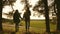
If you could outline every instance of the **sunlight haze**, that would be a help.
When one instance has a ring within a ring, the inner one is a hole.
[[[24,10],[23,12],[24,6],[25,5],[21,3],[21,0],[15,0],[17,1],[13,3],[13,8],[14,10],[18,10],[20,14],[21,12],[22,14],[21,15],[23,18]],[[37,17],[37,15],[35,16],[33,16],[34,12],[32,9],[37,3],[39,0],[29,0],[29,4],[33,6],[30,8],[31,14],[31,19],[45,19],[41,14],[41,17]],[[7,5],[5,7],[4,5],[3,12],[3,13],[7,13],[8,15],[8,13],[13,11],[11,6]],[[4,15],[1,17],[6,18],[7,18],[6,14],[4,17]],[[50,1],[49,4],[51,3]],[[36,12],[35,11],[35,13],[36,13]],[[38,14],[38,13],[37,12],[37,14]]]

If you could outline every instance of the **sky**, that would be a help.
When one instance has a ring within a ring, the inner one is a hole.
[[[30,8],[31,14],[30,18],[33,19],[44,19],[46,18],[42,16],[44,15],[41,15],[41,17],[38,17],[38,13],[38,12],[33,11],[32,9],[35,5],[36,4],[38,3],[36,2],[40,0],[29,0],[29,4],[33,6]],[[23,4],[22,5],[21,0],[15,0],[17,1],[12,4],[14,5],[13,8],[14,10],[18,9],[19,13],[23,13],[21,15],[22,18],[24,13],[23,9],[25,4]],[[12,10],[11,6],[6,5],[6,7],[5,5],[2,12],[5,13],[9,14],[7,13],[12,12]],[[12,19],[13,18],[8,18],[8,16],[4,14],[1,16],[4,18]],[[47,1],[50,3],[48,4],[50,5],[52,0]],[[37,14],[36,16],[33,16],[33,14]],[[49,1],[50,1],[51,2],[49,2]]]

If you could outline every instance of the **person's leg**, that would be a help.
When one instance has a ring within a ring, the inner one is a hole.
[[[17,24],[15,22],[15,32],[17,32]]]
[[[27,21],[25,19],[25,23],[26,33],[27,31]]]
[[[16,33],[18,31],[19,27],[18,28],[18,23],[16,23],[15,26]]]
[[[17,31],[19,31],[19,22],[17,25]]]
[[[29,20],[27,26],[28,24],[28,32],[30,27],[30,22]]]

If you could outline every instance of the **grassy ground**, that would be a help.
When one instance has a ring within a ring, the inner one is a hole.
[[[45,21],[39,21],[35,20],[37,21],[31,21],[30,24],[30,34],[44,34],[44,33],[46,30]],[[15,25],[14,24],[10,24],[11,22],[7,23],[3,23],[3,28],[4,34],[12,34],[10,33],[15,31]],[[23,21],[21,21],[20,25],[22,26],[19,27],[19,31],[15,33],[18,34],[25,34],[25,22]],[[56,25],[55,24],[51,24],[50,22],[50,30],[51,32],[56,30]]]

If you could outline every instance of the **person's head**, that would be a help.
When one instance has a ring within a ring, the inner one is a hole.
[[[15,13],[18,13],[18,10],[16,10]]]
[[[18,12],[18,10],[15,11]]]

